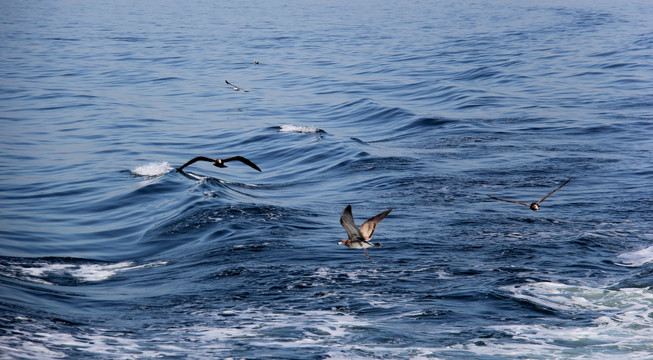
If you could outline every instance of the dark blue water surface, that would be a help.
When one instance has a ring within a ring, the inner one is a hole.
[[[653,354],[653,160],[653,7],[649,1],[465,1],[461,2],[327,1],[287,2],[271,1],[63,1],[2,1],[0,17],[0,357],[4,359],[83,358],[129,359],[298,358],[645,359]],[[369,249],[370,261],[358,250],[336,245],[346,236],[338,217],[349,203],[358,223],[388,208],[395,209],[379,224],[374,237],[383,247]],[[224,170],[200,161],[179,173],[173,169],[197,155],[214,157],[245,156],[259,165],[262,173],[234,161]],[[542,203],[540,211],[488,198],[485,194],[532,203],[571,177],[569,184]],[[226,79],[250,92],[233,91]]]

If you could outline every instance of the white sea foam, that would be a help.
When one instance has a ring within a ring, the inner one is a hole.
[[[653,262],[653,246],[652,246],[639,250],[625,253],[618,255],[618,258],[621,259],[621,264],[617,265],[628,266],[632,266],[634,267],[643,265],[648,263]]]
[[[68,354],[62,349],[74,349],[78,353],[82,353],[89,357],[103,355],[112,358],[137,358],[132,354],[138,354],[138,358],[153,358],[162,356],[165,352],[163,348],[159,351],[153,351],[142,346],[142,341],[128,338],[121,334],[111,335],[103,335],[102,332],[86,334],[82,337],[69,334],[47,328],[43,328],[36,332],[20,329],[13,329],[11,333],[0,341],[0,352],[9,358],[60,359],[67,358]]]
[[[304,134],[317,133],[321,132],[322,130],[318,128],[309,126],[298,126],[290,124],[283,124],[279,126],[279,132],[292,133],[300,133]]]
[[[448,351],[455,351],[460,355],[468,352],[478,355],[490,355],[504,358],[525,356],[535,358],[543,357],[552,358],[587,359],[594,358],[593,354],[601,354],[601,359],[620,359],[626,356],[630,359],[648,359],[653,351],[653,344],[650,340],[653,336],[653,293],[650,289],[628,288],[613,290],[583,286],[574,286],[549,282],[539,282],[524,285],[503,287],[512,297],[565,312],[588,311],[600,311],[603,315],[596,318],[589,325],[573,326],[558,326],[538,324],[516,324],[491,326],[490,328],[510,335],[510,341],[496,341],[489,339],[473,339],[467,344],[461,344],[450,347]],[[477,342],[481,342],[484,346],[477,346]]]
[[[298,349],[307,348],[323,348],[333,354],[332,358],[341,358],[354,349],[363,349],[371,353],[390,354],[405,353],[407,349],[390,349],[362,344],[348,345],[347,336],[351,335],[351,328],[359,332],[370,324],[354,316],[334,311],[275,311],[253,309],[249,310],[215,314],[197,313],[198,322],[194,324],[189,322],[182,323],[175,327],[163,329],[155,335],[147,338],[135,338],[128,334],[102,329],[89,329],[83,334],[72,335],[53,328],[51,324],[40,325],[31,321],[25,322],[24,326],[18,327],[0,340],[0,351],[10,357],[43,358],[65,358],[67,349],[74,349],[77,354],[87,357],[108,356],[114,358],[152,358],[163,357],[220,358],[219,354],[233,349],[235,343],[246,343],[251,346]],[[290,341],[287,331],[303,335]],[[216,321],[214,326],[209,324]]]
[[[63,275],[64,274],[69,275],[80,281],[87,282],[93,282],[102,281],[110,278],[120,272],[155,266],[165,265],[166,261],[160,261],[143,265],[136,265],[132,262],[123,262],[112,264],[72,264],[50,263],[38,263],[27,266],[20,266],[18,269],[31,280],[48,283],[47,276],[51,274]]]
[[[209,313],[200,310],[189,315],[197,316],[197,321],[185,321],[174,327],[160,329],[145,339],[128,334],[118,333],[112,330],[90,329],[82,335],[72,336],[55,329],[50,325],[40,326],[30,321],[25,322],[26,326],[39,329],[23,330],[19,327],[0,342],[0,349],[11,356],[50,358],[65,357],[65,349],[73,349],[89,357],[108,355],[120,358],[138,354],[138,358],[167,356],[180,357],[213,358],[233,350],[235,344],[247,343],[249,347],[254,347],[313,351],[320,348],[331,358],[389,358],[422,359],[480,357],[505,358],[547,358],[590,359],[601,353],[601,359],[620,359],[626,356],[630,359],[646,359],[653,352],[651,306],[653,302],[653,293],[646,289],[632,289],[610,290],[581,286],[572,286],[548,282],[539,282],[520,286],[504,287],[515,298],[534,300],[543,304],[556,303],[559,309],[575,310],[577,300],[583,299],[581,309],[609,309],[608,315],[597,317],[592,323],[575,326],[561,326],[537,324],[518,324],[496,325],[487,328],[509,335],[509,337],[471,339],[463,344],[454,344],[444,347],[400,346],[353,341],[351,337],[364,338],[366,332],[373,334],[387,325],[334,309],[330,310],[278,310],[254,308],[245,310],[231,310]],[[440,324],[437,332],[444,333],[461,331]],[[11,347],[6,344],[21,344]]]
[[[163,330],[146,340],[104,329],[90,329],[82,336],[74,336],[59,331],[46,324],[42,326],[27,320],[24,326],[19,327],[9,335],[0,340],[0,349],[10,356],[38,358],[65,358],[65,349],[73,349],[89,357],[101,355],[111,355],[117,358],[132,358],[131,354],[138,354],[138,358],[154,358],[164,356],[185,356],[190,355],[194,358],[215,358],[216,352],[233,349],[233,343],[246,341],[250,345],[298,348],[317,347],[330,348],[348,335],[351,328],[370,325],[355,316],[333,311],[274,311],[255,309],[242,311],[224,312],[213,314],[197,312],[198,322]],[[290,342],[286,330],[295,334],[300,333],[304,335]],[[186,340],[180,342],[180,337]]]
[[[653,351],[653,292],[648,289],[627,288],[618,290],[586,286],[574,286],[551,282],[536,282],[527,284],[502,287],[511,297],[568,312],[583,311],[598,312],[602,314],[589,323],[563,326],[540,324],[497,324],[486,328],[508,336],[471,339],[464,343],[440,347],[404,346],[351,340],[370,335],[387,326],[387,318],[378,322],[335,309],[328,310],[272,309],[252,308],[245,310],[229,310],[212,313],[199,310],[190,314],[197,317],[197,321],[185,321],[174,327],[161,328],[144,339],[134,334],[117,333],[113,330],[89,329],[84,333],[72,336],[47,324],[39,325],[29,320],[22,321],[28,330],[18,327],[0,341],[0,351],[15,357],[52,358],[65,357],[66,349],[72,349],[86,356],[111,356],[119,358],[142,357],[154,358],[163,356],[205,358],[214,358],[232,351],[236,344],[247,343],[249,347],[284,349],[310,352],[320,348],[331,358],[390,358],[421,359],[490,357],[495,358],[545,358],[590,359],[600,354],[601,359],[648,359]],[[438,333],[458,333],[460,329],[437,325]],[[320,277],[328,276],[330,268],[319,268],[314,275]]]
[[[595,310],[614,310],[618,309],[611,305],[609,294],[615,295],[617,292],[594,288],[582,286],[574,286],[550,282],[538,282],[514,286],[506,286],[501,289],[511,292],[514,298],[523,300],[556,310],[563,311],[572,311],[576,309]]]
[[[142,165],[130,170],[133,175],[139,176],[154,177],[161,176],[168,173],[174,169],[168,162],[164,161],[163,162],[147,163],[149,164]]]
[[[315,340],[319,338],[330,338],[347,336],[351,327],[370,326],[367,322],[352,315],[326,310],[311,310],[287,312],[279,311],[271,311],[249,310],[238,313],[236,320],[240,319],[248,321],[236,321],[237,326],[230,330],[239,337],[244,336],[252,336],[258,341],[268,343],[275,342],[274,335],[279,328],[294,328],[305,333],[305,340]],[[286,343],[285,335],[281,334],[279,339]],[[315,341],[308,341],[314,344]],[[230,328],[221,328],[225,330]]]

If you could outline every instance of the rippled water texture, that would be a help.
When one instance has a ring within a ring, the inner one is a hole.
[[[10,359],[78,358],[177,359],[236,358],[645,359],[653,352],[653,237],[650,208],[653,197],[653,9],[648,2],[532,2],[528,1],[432,2],[164,2],[29,1],[3,2],[0,21],[0,357]],[[347,235],[338,220],[349,203],[358,224],[388,208],[394,209],[377,227],[368,261],[362,250],[336,245]],[[260,166],[262,173],[234,160],[221,169],[200,161],[177,173],[176,168],[197,155],[212,157],[244,156]],[[492,200],[485,195],[531,203],[571,178],[570,182],[532,211],[525,206]],[[235,92],[224,80],[250,91]]]

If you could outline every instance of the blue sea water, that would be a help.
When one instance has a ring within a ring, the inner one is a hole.
[[[115,359],[297,358],[508,359],[650,359],[653,352],[653,214],[653,8],[649,1],[470,1],[454,2],[324,1],[288,2],[268,1],[62,1],[1,2],[0,24],[0,357],[4,359],[82,358]],[[338,217],[349,203],[358,224],[389,207],[395,209],[378,225],[369,261],[361,251],[337,245],[346,236]],[[224,170],[199,162],[178,173],[174,169],[196,155],[213,157],[246,156],[263,169],[261,173],[233,161]],[[571,177],[572,181],[541,204],[540,211],[490,199],[486,194],[532,203]],[[233,91],[225,79],[250,92]]]

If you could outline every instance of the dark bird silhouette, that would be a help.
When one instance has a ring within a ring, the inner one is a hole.
[[[530,207],[531,210],[536,211],[539,209],[539,204],[551,195],[567,184],[572,178],[571,176],[567,181],[554,190],[549,193],[538,201],[533,203],[528,204],[528,203],[510,200],[501,199],[490,195],[486,195],[489,197],[493,199],[501,201],[514,203],[524,205]]]
[[[248,92],[250,91],[240,88],[237,86],[231,83],[226,80],[225,79],[226,84],[228,84],[230,86],[236,91]]]
[[[239,161],[255,169],[260,172],[262,171],[258,166],[246,158],[239,156],[235,156],[224,159],[219,159],[221,158],[214,159],[207,157],[202,156],[198,156],[190,160],[177,169],[178,172],[181,172],[183,168],[192,164],[198,161],[203,161],[212,162],[214,166],[221,168],[226,168],[225,163],[231,161]]]
[[[379,222],[387,216],[393,209],[389,209],[367,220],[358,228],[356,225],[352,214],[351,205],[348,205],[344,210],[341,216],[340,222],[348,234],[348,238],[337,243],[356,249],[363,249],[365,254],[368,259],[370,258],[366,249],[368,247],[380,247],[381,243],[371,243],[370,241]]]

